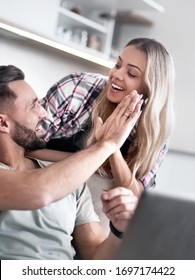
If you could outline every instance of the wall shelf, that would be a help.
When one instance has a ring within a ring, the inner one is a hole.
[[[50,47],[58,50],[75,56],[91,62],[107,68],[112,68],[115,62],[115,61],[110,59],[110,60],[87,53],[84,51],[75,49],[70,46],[65,45],[56,41],[39,35],[12,24],[8,22],[4,21],[0,19],[0,29],[10,32],[15,35],[21,36],[23,38],[28,39],[33,41]]]
[[[64,16],[69,18],[69,20],[71,20],[89,28],[91,28],[98,31],[106,34],[108,32],[108,28],[100,24],[81,15],[75,13],[63,8],[64,7],[60,7],[59,9],[59,13],[63,14]]]
[[[114,42],[115,34],[117,37],[117,27],[124,23],[144,25],[148,26],[153,23],[138,12],[149,10],[154,10],[159,12],[163,12],[164,8],[153,0],[79,0],[75,1],[69,0],[36,0],[32,1],[20,0],[15,1],[11,0],[1,0],[0,21],[0,28],[6,30],[24,38],[46,45],[64,52],[100,65],[105,67],[110,68],[115,64],[112,58],[117,56],[117,51],[115,51]],[[99,16],[101,13],[109,15],[106,19]]]

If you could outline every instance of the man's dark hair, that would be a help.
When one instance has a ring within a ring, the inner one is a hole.
[[[8,83],[14,81],[20,80],[24,80],[25,76],[22,70],[21,70],[13,65],[9,65],[7,66],[0,66],[0,113],[5,113],[7,108],[8,109],[11,106],[16,98],[16,96],[14,92],[9,88]]]
[[[24,80],[25,76],[22,70],[21,70],[13,65],[9,65],[7,66],[0,66],[0,85],[8,83],[12,81],[20,80]]]

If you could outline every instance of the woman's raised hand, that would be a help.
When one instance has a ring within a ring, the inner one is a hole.
[[[113,112],[103,124],[101,118],[97,118],[95,125],[95,136],[97,141],[111,141],[115,144],[120,148],[125,141],[129,135],[134,126],[138,119],[141,113],[141,107],[143,102],[142,95],[139,95],[134,89],[129,95],[125,96],[121,102],[117,106]]]

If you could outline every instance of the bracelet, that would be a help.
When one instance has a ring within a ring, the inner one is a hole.
[[[123,237],[123,232],[118,231],[114,226],[110,220],[110,223],[109,224],[111,232],[117,237],[120,239],[124,238]]]

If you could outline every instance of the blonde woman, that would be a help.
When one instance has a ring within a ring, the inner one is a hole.
[[[173,126],[174,114],[173,104],[174,82],[174,67],[172,59],[170,55],[163,45],[155,40],[147,38],[139,38],[129,41],[119,56],[115,65],[110,71],[108,77],[92,73],[75,73],[65,77],[53,86],[51,88],[41,102],[42,105],[48,113],[51,122],[46,123],[47,131],[45,136],[45,140],[49,149],[62,150],[69,152],[74,152],[83,148],[86,144],[90,145],[102,136],[96,133],[96,127],[106,120],[112,113],[116,106],[127,95],[132,92],[132,95],[138,93],[143,100],[142,112],[138,120],[122,148],[110,156],[108,160],[103,164],[100,170],[105,176],[112,177],[116,186],[123,186],[131,189],[135,195],[140,195],[144,189],[154,187],[156,174],[157,170],[161,164],[168,149],[168,143]],[[39,151],[41,157],[47,160],[57,160],[64,156],[60,154],[49,151]],[[131,110],[129,113],[124,115],[125,119],[131,117]]]

